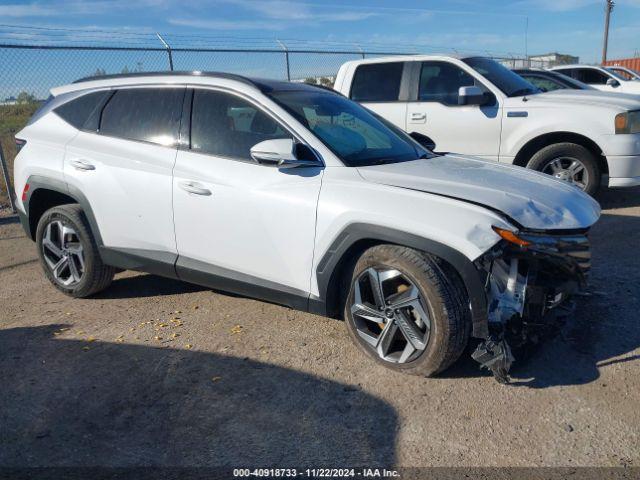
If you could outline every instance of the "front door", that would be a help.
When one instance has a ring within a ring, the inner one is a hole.
[[[179,255],[177,270],[181,278],[257,297],[278,300],[277,293],[283,294],[281,303],[292,304],[289,297],[296,297],[304,303],[309,291],[315,232],[316,210],[323,169],[317,167],[285,169],[259,165],[251,159],[249,151],[252,146],[267,139],[292,138],[291,134],[270,115],[243,97],[231,93],[207,89],[195,89],[193,93],[190,149],[179,151],[174,171],[173,194],[176,239]]]
[[[494,96],[477,80],[469,73],[452,63],[441,61],[422,62],[417,95],[417,101],[409,102],[407,110],[406,131],[410,133],[415,132],[423,134],[433,140],[436,152],[449,152],[473,155],[497,161],[499,153],[501,126],[501,108]],[[458,105],[458,92],[460,87],[476,85],[483,89],[491,100],[491,104],[485,106],[467,105]]]

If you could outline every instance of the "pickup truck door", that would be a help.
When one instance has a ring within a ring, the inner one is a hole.
[[[408,102],[405,130],[409,133],[417,132],[427,136],[436,144],[435,151],[459,153],[477,156],[496,161],[499,156],[502,118],[501,105],[494,95],[474,76],[453,63],[442,61],[413,62],[418,71],[412,77],[414,82],[412,94],[413,101]],[[486,92],[489,103],[483,106],[471,105],[458,105],[458,92],[460,87],[477,85]]]
[[[362,64],[357,67],[353,75],[350,91],[344,92],[353,100],[374,112],[403,130],[406,128],[406,118],[408,93],[408,68],[410,64],[406,62],[384,62],[382,63]]]

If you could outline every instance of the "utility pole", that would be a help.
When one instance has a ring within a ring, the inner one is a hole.
[[[603,66],[607,60],[608,40],[609,32],[610,16],[615,4],[614,0],[606,0],[605,5],[605,20],[604,37],[602,61]]]

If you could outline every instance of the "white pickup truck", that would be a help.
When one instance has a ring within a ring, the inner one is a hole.
[[[626,187],[640,185],[640,96],[613,95],[593,90],[560,90],[545,93],[494,60],[477,57],[427,56],[422,55],[369,59],[347,62],[339,69],[334,89],[365,106],[439,152],[454,152],[535,169],[572,183],[593,195],[602,183],[611,187]]]

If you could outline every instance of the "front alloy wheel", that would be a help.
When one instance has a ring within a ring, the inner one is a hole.
[[[425,350],[428,341],[431,326],[429,316],[418,288],[404,275],[398,270],[381,267],[377,268],[371,267],[360,274],[353,286],[354,292],[351,310],[357,333],[383,361],[394,363],[405,363],[414,360]]]
[[[470,334],[469,301],[460,277],[454,269],[443,261],[426,253],[398,245],[381,244],[372,247],[365,251],[355,263],[350,278],[350,287],[344,307],[344,315],[348,333],[357,346],[366,354],[385,367],[420,376],[430,376],[440,372],[456,361],[464,349]]]
[[[558,157],[547,164],[548,165],[541,171],[556,178],[572,184],[585,191],[590,182],[589,173],[584,164],[578,158],[564,157]]]

